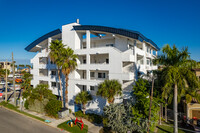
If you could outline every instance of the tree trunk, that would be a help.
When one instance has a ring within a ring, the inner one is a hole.
[[[163,118],[163,103],[161,103],[161,118]]]
[[[69,77],[68,79],[69,74],[66,74],[65,83],[66,83],[65,86],[66,84],[65,91],[65,102],[67,109],[68,107],[68,83]]]
[[[167,119],[167,98],[165,98],[165,122],[169,121]]]
[[[177,113],[178,109],[177,104],[177,84],[175,84],[174,93],[174,133],[178,133],[178,124]]]
[[[62,107],[64,107],[63,98],[63,94],[61,81],[60,70],[58,68],[58,75],[60,87],[60,93],[62,105]]]
[[[150,99],[150,103],[149,112],[148,125],[147,133],[149,133],[150,129],[151,121],[150,123],[151,119],[151,109],[153,97],[153,92],[154,84],[154,80],[153,78],[152,83],[151,94]]]
[[[84,104],[83,103],[83,107],[82,109],[84,116],[85,114],[86,108]]]
[[[160,106],[159,119],[159,125],[162,125],[161,121],[162,111],[162,106]]]

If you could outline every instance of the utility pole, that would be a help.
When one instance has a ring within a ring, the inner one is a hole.
[[[6,61],[6,80],[5,93],[5,102],[7,102],[7,59]]]
[[[16,107],[16,96],[15,83],[15,64],[13,56],[13,51],[12,53],[12,62],[13,76],[13,83],[14,97],[14,104]]]
[[[150,127],[151,113],[151,109],[153,97],[153,93],[154,83],[154,78],[152,78],[152,86],[151,90],[150,103],[149,116],[148,122],[148,126],[147,133],[149,133]]]

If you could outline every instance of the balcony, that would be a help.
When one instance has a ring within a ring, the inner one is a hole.
[[[135,47],[135,52],[139,55],[144,56],[145,55],[145,51],[139,48]]]
[[[122,79],[125,80],[133,80],[135,76],[135,74],[133,73],[123,73],[122,75]]]
[[[123,54],[122,57],[122,61],[127,62],[135,62],[135,58],[134,55],[128,54]]]
[[[87,74],[86,70],[76,70],[75,73],[75,78],[78,79],[87,79]]]
[[[39,76],[43,76],[47,77],[48,75],[48,70],[46,69],[39,69]]]

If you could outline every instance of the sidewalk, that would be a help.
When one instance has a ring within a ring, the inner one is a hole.
[[[37,116],[46,120],[52,121],[49,123],[47,123],[48,125],[56,128],[58,127],[56,126],[68,120],[75,119],[76,119],[74,115],[70,114],[69,116],[62,119],[59,119],[51,118],[42,114],[41,114],[31,111],[24,109],[21,110],[23,111],[33,115]],[[102,127],[102,125],[95,125],[92,123],[84,119],[82,119],[84,123],[84,124],[88,125],[88,133],[99,133],[99,131]]]

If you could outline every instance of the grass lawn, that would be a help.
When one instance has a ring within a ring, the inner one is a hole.
[[[15,111],[28,116],[39,120],[41,121],[45,121],[45,119],[38,117],[28,113],[18,110],[18,107],[16,107],[13,105],[9,103],[3,102],[1,102],[0,105]]]
[[[162,122],[163,125],[157,126],[157,129],[158,127],[157,133],[173,133],[173,126],[172,128],[173,124],[169,123]],[[179,129],[178,128],[178,132],[181,133],[190,133],[190,132]],[[170,126],[167,126],[168,125]]]
[[[84,124],[84,127],[81,131],[81,124],[77,122],[77,125],[73,125],[73,127],[71,127],[66,123],[70,120],[67,121],[62,123],[57,126],[57,127],[65,130],[72,133],[87,133],[88,131],[88,126]]]

